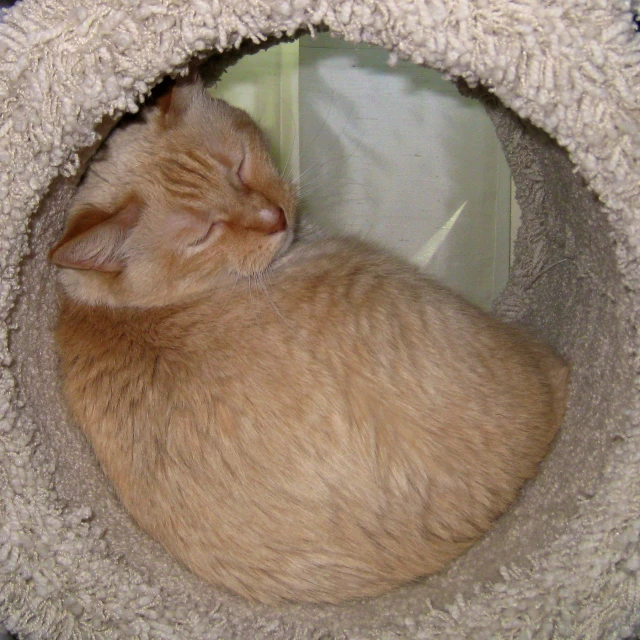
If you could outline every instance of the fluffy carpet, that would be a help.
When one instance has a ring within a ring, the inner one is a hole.
[[[640,435],[638,315],[640,308],[640,41],[632,15],[636,0],[556,0],[227,0],[23,0],[3,13],[0,31],[0,621],[23,638],[122,638],[359,640],[440,639],[622,638],[631,636],[640,621]],[[257,606],[208,587],[177,566],[159,547],[140,533],[120,507],[78,431],[68,421],[60,397],[51,332],[57,309],[53,273],[46,260],[47,249],[60,232],[66,205],[89,155],[87,151],[122,111],[135,111],[138,100],[167,73],[183,68],[192,57],[322,25],[349,41],[368,41],[389,49],[391,64],[400,57],[433,67],[472,86],[482,84],[496,97],[486,103],[512,169],[524,215],[510,284],[495,306],[502,316],[531,326],[573,361],[573,381],[566,423],[538,478],[527,487],[521,499],[482,541],[444,573],[381,598],[340,606]]]

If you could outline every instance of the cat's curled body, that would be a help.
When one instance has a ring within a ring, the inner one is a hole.
[[[75,196],[63,238],[51,254],[60,267],[64,292],[57,336],[67,402],[123,502],[138,524],[199,576],[256,600],[338,601],[375,594],[440,569],[474,542],[510,504],[545,454],[563,415],[568,366],[547,347],[481,312],[408,265],[355,240],[302,232],[292,243],[295,207],[291,188],[276,175],[259,132],[245,114],[205,95],[197,81],[186,81],[146,111],[146,120],[115,132]]]

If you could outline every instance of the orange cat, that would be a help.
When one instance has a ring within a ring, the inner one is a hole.
[[[507,507],[547,451],[562,418],[569,367],[546,346],[488,316],[404,263],[358,241],[307,231],[294,234],[296,206],[293,188],[277,175],[261,132],[245,113],[207,95],[198,80],[182,81],[143,114],[145,118],[116,130],[92,165],[73,202],[63,238],[52,251],[51,260],[59,266],[64,295],[57,336],[67,402],[123,502],[140,526],[200,577],[266,603],[281,600],[337,602],[382,593],[402,583],[439,570],[478,539]]]

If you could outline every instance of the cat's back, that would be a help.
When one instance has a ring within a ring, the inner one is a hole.
[[[248,396],[259,420],[278,414],[279,428],[313,436],[316,423],[322,421],[349,429],[372,428],[402,445],[402,438],[426,453],[435,439],[441,451],[449,450],[451,464],[461,459],[473,467],[479,459],[487,477],[503,475],[505,484],[532,476],[558,428],[563,415],[569,367],[548,347],[521,330],[504,324],[422,274],[417,268],[355,239],[314,236],[299,243],[261,279],[245,282],[218,297],[205,299],[186,312],[181,322],[192,331],[193,361],[201,361],[200,373],[214,383],[236,410],[245,410]]]
[[[507,325],[432,279],[414,266],[366,243],[353,238],[313,235],[295,247],[268,275],[256,293],[262,298],[263,311],[276,325],[286,326],[283,321],[287,318],[296,326],[307,326],[320,337],[345,343],[374,341],[377,349],[392,341],[394,348],[405,346],[429,359],[442,360],[446,353],[459,353],[460,366],[471,366],[474,357],[481,357],[485,365],[491,362],[498,367],[544,354],[551,355],[553,351],[519,328]],[[278,303],[277,309],[289,315],[282,317],[277,315],[271,301]]]
[[[181,305],[137,311],[64,303],[58,333],[68,400],[124,502],[140,524],[200,575],[258,599],[287,598],[337,601],[354,596],[379,593],[396,584],[439,569],[481,535],[514,498],[546,452],[560,421],[567,369],[552,351],[513,328],[506,327],[403,263],[356,241],[313,236],[299,243],[260,278],[246,278]]]
[[[548,406],[539,396],[552,393],[556,412],[561,415],[568,368],[550,349],[518,329],[505,325],[425,276],[415,268],[357,240],[319,236],[300,242],[264,276],[246,279],[180,305],[135,309],[77,304],[67,299],[63,305],[58,332],[63,361],[74,368],[73,379],[85,379],[87,374],[139,378],[153,374],[154,385],[179,386],[187,395],[193,386],[212,385],[225,389],[221,395],[241,401],[248,386],[257,390],[258,399],[271,410],[272,401],[259,395],[264,390],[281,397],[278,388],[287,389],[294,383],[302,396],[321,396],[347,376],[361,385],[374,380],[377,386],[423,411],[433,408],[421,405],[426,396],[468,404],[469,397],[487,405],[526,403],[528,397],[532,406]]]

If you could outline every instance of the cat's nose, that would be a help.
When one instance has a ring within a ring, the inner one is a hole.
[[[267,234],[272,234],[283,231],[287,228],[287,223],[284,211],[283,211],[282,207],[276,206],[260,210],[259,215],[264,224],[264,232]]]

